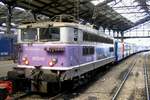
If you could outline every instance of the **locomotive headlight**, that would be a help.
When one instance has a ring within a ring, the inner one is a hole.
[[[29,63],[29,61],[27,60],[24,62],[27,66]]]
[[[22,60],[24,64],[28,65],[29,63],[29,59],[28,61],[27,57],[23,57]]]
[[[57,59],[56,58],[54,58],[52,59],[48,62],[48,64],[51,68],[52,67],[57,63]]]
[[[52,61],[49,61],[48,65],[51,67],[54,65]]]

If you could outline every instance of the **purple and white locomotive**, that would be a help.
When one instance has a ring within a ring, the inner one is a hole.
[[[101,33],[97,30],[89,26],[76,23],[72,22],[54,22],[49,21],[45,22],[40,22],[25,24],[19,26],[18,37],[18,44],[19,42],[18,51],[18,63],[17,67],[14,67],[13,71],[8,71],[8,77],[16,80],[21,79],[19,82],[22,82],[22,79],[28,80],[32,91],[45,92],[51,92],[51,90],[56,90],[60,88],[62,83],[70,81],[73,82],[82,78],[89,78],[93,72],[102,66],[113,62],[117,62],[133,54],[143,50],[144,49],[136,50],[137,46],[133,44],[124,43],[120,42],[105,34]]]
[[[20,45],[18,55],[19,57],[18,62],[18,66],[14,68],[15,73],[20,74],[25,78],[30,78],[34,81],[35,76],[38,75],[38,78],[43,81],[44,86],[46,86],[45,84],[49,83],[50,82],[57,82],[59,78],[59,82],[67,81],[68,80],[72,80],[77,77],[83,76],[89,72],[109,63],[114,62],[115,58],[114,51],[114,40],[110,36],[100,33],[99,31],[92,28],[88,26],[75,23],[61,22],[36,22],[38,23],[33,23],[21,25],[19,26],[18,37],[18,41]],[[37,91],[33,88],[32,87],[33,91]],[[33,83],[35,82],[31,82],[31,84]],[[40,90],[38,91],[42,91],[44,90]],[[39,73],[42,72],[41,74]]]

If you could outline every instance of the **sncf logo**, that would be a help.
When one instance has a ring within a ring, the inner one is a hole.
[[[31,60],[36,61],[45,61],[45,58],[43,57],[35,56],[31,58],[33,59]]]

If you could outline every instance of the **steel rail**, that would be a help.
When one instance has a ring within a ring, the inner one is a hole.
[[[116,100],[120,92],[124,85],[124,84],[126,81],[132,70],[135,65],[137,60],[135,58],[134,62],[131,62],[130,66],[129,64],[129,71],[126,73],[124,78],[119,86],[119,87],[113,96],[111,100]]]
[[[56,100],[63,95],[66,91],[61,93],[60,93],[54,96],[49,98],[49,100]]]
[[[145,60],[143,64],[144,70],[144,80],[145,84],[146,94],[147,100],[150,100],[149,91],[148,80],[148,76],[149,78],[147,71],[147,63],[146,65],[147,56],[145,54]]]
[[[30,93],[23,93],[22,95],[14,97],[13,98],[12,96],[13,100],[18,100],[29,96],[30,95],[32,94]]]

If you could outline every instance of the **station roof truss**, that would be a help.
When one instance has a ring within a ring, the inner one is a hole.
[[[149,14],[150,8],[150,1],[148,0],[1,0],[0,7],[0,24],[4,23],[6,20],[7,11],[7,7],[2,4],[10,5],[13,7],[12,16],[12,22],[16,24],[20,24],[22,21],[36,19],[36,18],[45,19],[49,19],[55,16],[56,15],[66,14],[74,16],[78,19],[80,20],[84,20],[84,22],[88,22],[94,24],[98,26],[102,26],[103,28],[107,28],[116,31],[124,31],[150,20],[150,12]],[[92,2],[96,2],[97,4],[92,3]],[[19,9],[22,8],[24,9]]]

